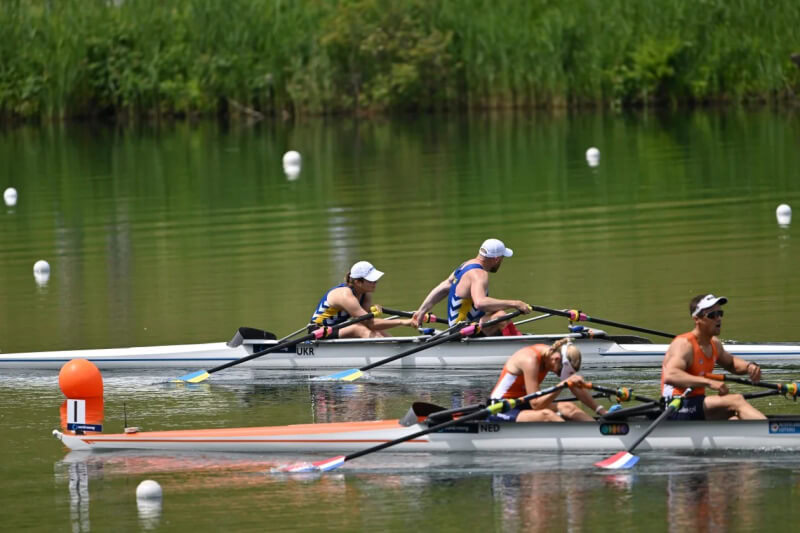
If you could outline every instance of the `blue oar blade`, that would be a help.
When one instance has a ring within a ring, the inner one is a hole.
[[[198,383],[204,381],[210,377],[210,376],[206,370],[199,370],[184,375],[177,378],[172,379],[171,382],[176,383],[186,382],[189,383]]]
[[[349,369],[343,371],[325,376],[321,376],[313,379],[319,381],[334,381],[338,380],[347,381],[352,381],[362,376],[363,372],[358,369]]]
[[[622,451],[594,464],[595,466],[608,469],[626,469],[631,468],[639,461],[639,457],[626,451]]]

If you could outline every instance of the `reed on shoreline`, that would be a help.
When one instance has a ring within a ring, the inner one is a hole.
[[[632,2],[628,0],[470,0],[431,2],[424,0],[230,0],[5,0],[0,14],[0,114],[7,119],[221,115],[242,114],[247,116],[384,112],[399,110],[448,110],[464,108],[688,105],[721,102],[774,101],[793,99],[800,88],[800,69],[791,59],[800,49],[800,3],[781,0],[725,0]]]

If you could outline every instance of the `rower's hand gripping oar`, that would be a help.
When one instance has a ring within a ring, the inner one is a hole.
[[[646,403],[658,403],[658,400],[635,394],[632,388],[625,387],[621,387],[614,389],[591,383],[589,383],[587,388],[600,392],[606,395],[613,396],[620,402],[624,402],[634,400]]]
[[[595,466],[608,469],[624,469],[631,468],[639,461],[639,457],[632,454],[633,450],[665,419],[672,413],[680,409],[681,405],[692,389],[688,387],[683,394],[672,399],[667,406],[667,407],[639,437],[635,442],[624,451],[621,451],[601,461],[595,463]]]
[[[207,370],[200,370],[192,372],[170,380],[170,382],[177,383],[198,383],[204,381],[209,378],[211,374],[279,350],[285,348],[310,340],[326,338],[330,336],[334,331],[375,317],[380,314],[379,308],[373,306],[370,313],[356,317],[336,325],[332,326],[323,326],[304,336],[291,340],[278,343],[265,349]]]
[[[332,470],[339,467],[347,461],[406,442],[411,441],[425,435],[436,432],[456,424],[486,417],[493,414],[503,413],[518,406],[524,405],[532,399],[553,393],[566,387],[566,383],[561,383],[516,399],[503,400],[485,407],[485,408],[445,422],[431,426],[423,430],[359,451],[346,455],[335,457],[312,463],[296,463],[273,468],[271,472],[287,472],[292,473],[315,472],[322,472]]]
[[[532,309],[539,312],[552,314],[566,317],[575,322],[580,321],[586,321],[606,325],[618,327],[631,330],[671,338],[675,338],[674,334],[631,325],[602,319],[589,316],[577,310],[557,310],[539,306],[531,305]]]
[[[382,307],[383,314],[395,315],[410,318],[414,317],[414,313],[406,311],[390,309],[391,308]],[[448,324],[448,322],[445,318],[438,317],[432,313],[426,313],[420,323],[429,323],[434,322],[444,324]]]
[[[791,396],[796,402],[798,394],[799,386],[797,382],[787,383],[789,384],[762,382],[764,381],[754,382],[749,379],[735,377],[727,374],[707,374],[705,378],[721,381],[733,382],[758,387],[767,388],[776,391],[776,393]]]
[[[460,323],[453,327],[456,330],[451,333],[431,339],[415,347],[400,353],[369,364],[357,369],[350,369],[313,379],[324,381],[334,380],[353,381],[361,377],[367,371],[373,368],[377,367],[437,345],[442,344],[460,336],[467,337],[475,334],[484,328],[512,318],[520,314],[521,310],[517,310],[492,320],[487,321],[483,324],[473,323]]]

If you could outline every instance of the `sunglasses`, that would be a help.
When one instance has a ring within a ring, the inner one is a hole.
[[[705,314],[705,317],[712,319],[720,318],[724,316],[724,311],[722,310],[717,310]]]

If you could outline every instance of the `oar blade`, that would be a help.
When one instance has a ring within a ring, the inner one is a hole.
[[[626,451],[621,451],[601,461],[595,463],[595,466],[607,469],[627,469],[631,468],[639,461],[639,457]]]
[[[311,463],[312,462],[305,462],[293,463],[272,468],[270,472],[277,473],[302,473],[325,472],[333,470],[343,465],[346,459],[344,455],[335,457]]]
[[[321,376],[313,379],[316,381],[353,381],[359,378],[364,374],[361,370],[357,369],[350,369],[342,371],[336,373],[325,376]]]
[[[204,381],[208,379],[211,375],[205,370],[200,370],[191,372],[170,380],[170,382],[175,383],[199,383]]]

